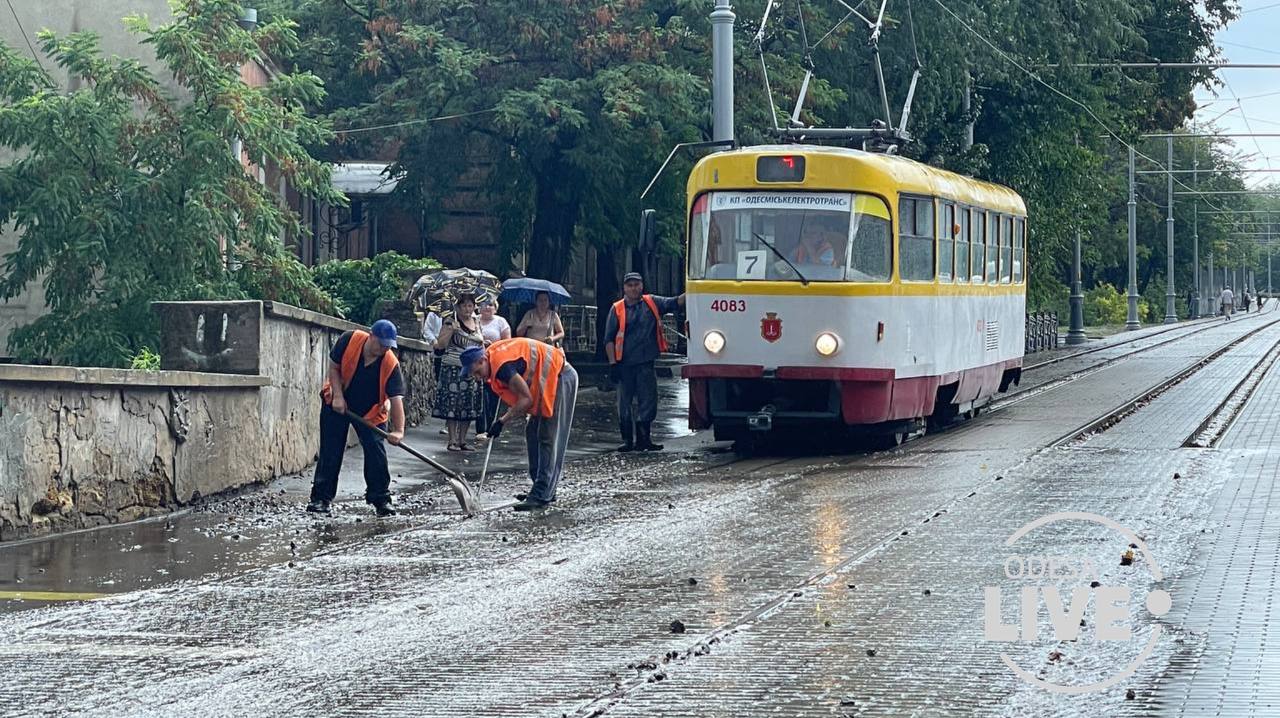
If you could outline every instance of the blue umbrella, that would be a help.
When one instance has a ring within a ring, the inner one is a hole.
[[[500,297],[503,301],[516,303],[533,304],[539,292],[546,292],[549,296],[552,305],[568,304],[573,299],[564,287],[559,284],[545,280],[526,277],[505,280],[502,284],[502,291]]]

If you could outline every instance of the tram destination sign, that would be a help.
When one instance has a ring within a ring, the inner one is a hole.
[[[805,178],[806,157],[798,155],[787,155],[785,156],[763,156],[758,158],[756,172],[758,182],[803,182]]]

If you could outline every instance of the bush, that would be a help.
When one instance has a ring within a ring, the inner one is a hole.
[[[379,302],[390,302],[399,299],[406,288],[400,273],[412,269],[425,273],[444,266],[432,258],[413,259],[395,252],[385,252],[368,259],[330,261],[312,268],[311,273],[316,284],[334,298],[338,314],[353,322],[367,325],[380,318],[377,314]]]
[[[1163,275],[1155,275],[1148,283],[1140,298],[1139,315],[1144,323],[1153,324],[1164,322],[1167,300],[1166,296],[1167,288]],[[1185,290],[1179,295],[1175,297],[1175,311],[1180,318],[1185,318],[1186,314]]]
[[[1086,325],[1123,324],[1127,318],[1127,296],[1111,284],[1103,283],[1085,291],[1084,296],[1084,309],[1085,321]]]
[[[1069,320],[1069,287],[1057,280],[1038,282],[1032,286],[1028,296],[1027,307],[1028,313],[1039,311],[1051,311],[1057,313],[1060,323],[1066,324]]]

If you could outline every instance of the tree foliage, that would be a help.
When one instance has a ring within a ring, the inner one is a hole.
[[[503,258],[528,242],[530,273],[558,279],[576,248],[588,242],[605,251],[630,244],[639,192],[670,147],[681,141],[709,139],[710,4],[693,0],[628,0],[491,2],[398,0],[278,1],[276,9],[300,20],[305,45],[299,61],[324,78],[332,91],[325,106],[339,127],[362,128],[473,112],[457,120],[408,124],[348,135],[334,154],[391,151],[406,174],[399,198],[431,216],[440,198],[458,186],[458,174],[441,168],[468,167],[483,157],[504,230]],[[1077,231],[1085,235],[1092,282],[1126,283],[1124,148],[1108,131],[1135,143],[1141,132],[1179,128],[1195,111],[1192,90],[1213,79],[1206,70],[1159,71],[1072,67],[1074,63],[1109,61],[1201,61],[1216,58],[1212,35],[1236,15],[1230,0],[1102,0],[1089,4],[1017,0],[992,4],[966,0],[890,2],[879,46],[895,120],[916,62],[923,70],[908,129],[916,139],[903,152],[917,159],[1012,186],[1025,196],[1032,212],[1032,302],[1055,298],[1068,276],[1071,244]],[[767,0],[737,1],[737,112],[739,140],[748,144],[772,141],[768,127],[786,122],[808,66],[816,71],[800,119],[815,126],[862,126],[884,117],[865,27],[836,2],[774,2],[758,51],[754,41]],[[678,248],[683,218],[679,162],[649,204],[661,208],[669,250]],[[1144,209],[1142,287],[1162,268],[1163,234],[1152,231]],[[1231,170],[1230,160],[1220,150],[1199,159],[1202,170]],[[762,50],[772,90],[768,96],[758,52]],[[965,147],[965,127],[972,121],[976,143]]]
[[[186,0],[174,3],[175,20],[155,28],[143,17],[126,18],[126,25],[148,46],[179,87],[180,98],[165,92],[156,76],[137,60],[103,57],[94,33],[40,34],[39,41],[48,57],[78,82],[64,92],[31,60],[0,44],[0,146],[16,153],[16,161],[0,168],[0,221],[19,235],[18,249],[5,258],[0,298],[12,299],[33,282],[43,282],[49,313],[14,332],[9,344],[18,356],[78,364],[121,366],[148,344],[155,347],[158,328],[149,308],[150,301],[255,297],[280,300],[324,311],[333,309],[332,301],[281,243],[281,236],[297,236],[302,228],[275,193],[248,175],[232,148],[239,140],[246,156],[276,163],[299,193],[337,203],[344,201],[331,187],[327,166],[310,157],[304,146],[327,143],[332,135],[304,110],[324,100],[321,81],[308,72],[276,72],[264,87],[248,87],[241,79],[240,66],[286,56],[298,45],[293,25],[282,17],[249,31],[236,24],[241,8],[229,0]]]
[[[378,313],[380,304],[403,298],[406,283],[403,273],[413,270],[423,273],[443,266],[434,259],[412,259],[396,252],[385,252],[367,259],[329,261],[313,268],[312,272],[317,285],[334,297],[340,314],[353,322],[368,325],[380,318]]]

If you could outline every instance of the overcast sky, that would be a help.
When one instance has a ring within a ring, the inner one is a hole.
[[[1202,89],[1195,94],[1201,106],[1197,114],[1198,121],[1212,121],[1220,131],[1234,133],[1274,133],[1280,135],[1280,69],[1221,69],[1217,75],[1224,83],[1211,91]],[[1280,0],[1241,0],[1242,15],[1216,38],[1226,60],[1237,63],[1265,63],[1280,64],[1280,43],[1275,42],[1280,35]],[[1245,163],[1252,169],[1280,168],[1280,137],[1267,138],[1235,138],[1234,142],[1244,155],[1257,154]],[[1247,186],[1256,186],[1280,181],[1280,174],[1254,173],[1246,177]]]

